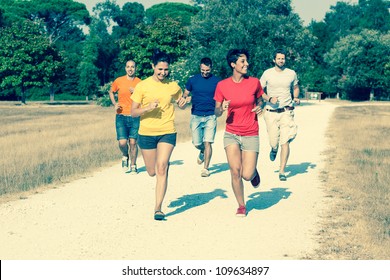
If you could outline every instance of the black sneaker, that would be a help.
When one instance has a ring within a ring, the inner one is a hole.
[[[271,148],[270,154],[269,157],[270,155],[270,160],[273,161],[275,160],[278,150],[279,149],[273,150],[275,149]]]
[[[260,184],[261,181],[260,176],[256,168],[255,172],[255,176],[251,179],[251,183],[254,188],[258,188]]]

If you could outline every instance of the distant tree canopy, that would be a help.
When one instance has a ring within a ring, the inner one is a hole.
[[[152,6],[146,10],[140,2],[127,2],[121,8],[115,0],[102,0],[93,8],[91,16],[85,5],[73,0],[0,0],[0,27],[2,31],[0,49],[7,55],[1,58],[5,62],[0,66],[1,80],[0,99],[15,98],[15,87],[26,98],[30,98],[25,89],[30,87],[34,99],[48,99],[48,86],[53,97],[75,99],[96,96],[95,92],[119,75],[123,75],[123,66],[126,60],[134,59],[138,65],[137,75],[144,78],[152,74],[151,63],[152,50],[156,48],[168,52],[173,58],[171,77],[183,85],[190,75],[198,72],[199,60],[204,56],[212,57],[214,64],[214,73],[224,78],[231,74],[225,59],[227,51],[232,48],[247,48],[250,54],[250,74],[259,78],[264,70],[273,66],[272,55],[275,48],[282,47],[288,51],[287,66],[298,72],[301,89],[326,92],[332,96],[339,92],[344,99],[367,99],[370,93],[374,93],[376,99],[390,99],[389,74],[390,69],[388,40],[390,27],[390,0],[359,0],[358,4],[337,2],[320,22],[312,21],[306,28],[291,6],[291,0],[191,0],[192,5],[168,2]],[[30,60],[44,61],[51,73],[38,67],[19,68],[21,64],[30,65]],[[40,29],[32,29],[30,34],[25,29],[29,24]],[[29,40],[36,42],[37,46],[23,45]],[[20,73],[24,81],[19,83],[15,73]],[[5,34],[16,33],[17,27],[22,30],[14,37]],[[40,47],[42,55],[37,60],[36,51]],[[31,55],[35,58],[19,59]]]
[[[61,58],[55,47],[51,43],[47,36],[43,33],[39,22],[33,22],[27,20],[21,23],[20,22],[10,27],[1,28],[0,45],[0,88],[15,87],[20,88],[21,92],[21,100],[24,104],[26,100],[26,89],[33,87],[46,87],[48,88],[61,67]]]
[[[345,94],[345,98],[351,100],[368,100],[371,91],[375,92],[378,98],[383,96],[390,85],[389,78],[385,76],[390,64],[390,34],[383,35],[378,31],[364,29],[358,34],[352,34],[345,37],[336,42],[333,48],[326,54],[325,59],[335,70],[338,86]]]
[[[340,92],[343,98],[357,100],[365,100],[369,98],[369,93],[374,92],[377,99],[390,99],[390,91],[388,86],[389,78],[384,75],[389,59],[389,51],[385,47],[390,28],[389,1],[381,0],[360,0],[356,6],[343,2],[337,2],[326,15],[323,22],[312,22],[308,27],[312,34],[316,37],[313,55],[315,67],[308,74],[308,88],[315,91],[323,91],[334,95],[336,92]]]
[[[164,3],[153,5],[153,6],[146,10],[146,22],[152,24],[159,18],[171,18],[182,22],[182,25],[187,26],[191,25],[191,18],[198,13],[202,9],[199,7],[192,6],[182,3],[168,2]]]
[[[194,18],[190,30],[190,41],[191,50],[188,60],[188,67],[196,67],[201,56],[210,56],[215,62],[215,72],[224,77],[230,75],[231,71],[228,66],[225,58],[228,50],[232,48],[247,48],[250,54],[250,71],[252,75],[260,77],[263,71],[272,65],[272,52],[279,47],[285,48],[290,53],[288,63],[290,67],[295,67],[300,73],[309,58],[313,44],[313,39],[308,30],[303,28],[298,15],[292,12],[291,0],[277,0],[273,1],[263,0],[247,0],[239,1],[217,0],[209,0],[203,8]]]

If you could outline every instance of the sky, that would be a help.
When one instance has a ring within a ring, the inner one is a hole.
[[[304,22],[304,26],[310,23],[312,19],[319,21],[323,20],[326,13],[330,10],[330,6],[335,5],[338,1],[345,2],[353,4],[358,2],[358,0],[302,0],[291,0],[293,9],[301,18]],[[189,4],[191,0],[171,0],[167,1],[161,0],[116,0],[117,4],[122,5],[127,2],[137,2],[142,4],[147,9],[153,5],[165,2],[179,2]],[[101,2],[104,0],[74,0],[74,1],[86,4],[87,7],[91,12],[93,7],[99,2]]]

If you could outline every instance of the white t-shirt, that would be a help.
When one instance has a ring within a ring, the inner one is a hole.
[[[282,108],[286,106],[292,106],[293,102],[292,95],[294,87],[298,84],[297,74],[293,69],[286,68],[282,71],[276,71],[275,67],[265,70],[260,79],[261,87],[266,88],[266,92],[269,97],[273,97],[278,99],[278,102],[276,104],[272,104],[269,102],[266,103],[266,109],[273,109]]]

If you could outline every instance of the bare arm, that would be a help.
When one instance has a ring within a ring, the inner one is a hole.
[[[265,92],[262,96],[262,100],[264,100],[271,103],[272,104],[276,104],[278,101],[279,100],[275,97],[269,97]]]
[[[218,117],[220,117],[223,113],[225,111],[228,109],[230,102],[230,100],[225,100],[221,103],[222,102],[216,102],[215,107],[215,115]]]
[[[295,103],[299,105],[300,103],[299,95],[300,91],[299,87],[300,86],[296,85],[294,87],[293,96],[294,94],[294,99],[293,99]]]
[[[138,103],[134,101],[132,103],[132,115],[133,117],[137,117],[142,115],[147,112],[149,112],[153,110],[158,107],[159,102],[160,101],[156,100],[152,102],[147,106],[143,108],[141,108],[140,103]]]
[[[119,102],[118,104],[115,99],[114,92],[110,90],[109,93],[109,97],[113,106],[114,106],[116,111],[117,110],[120,108]]]

